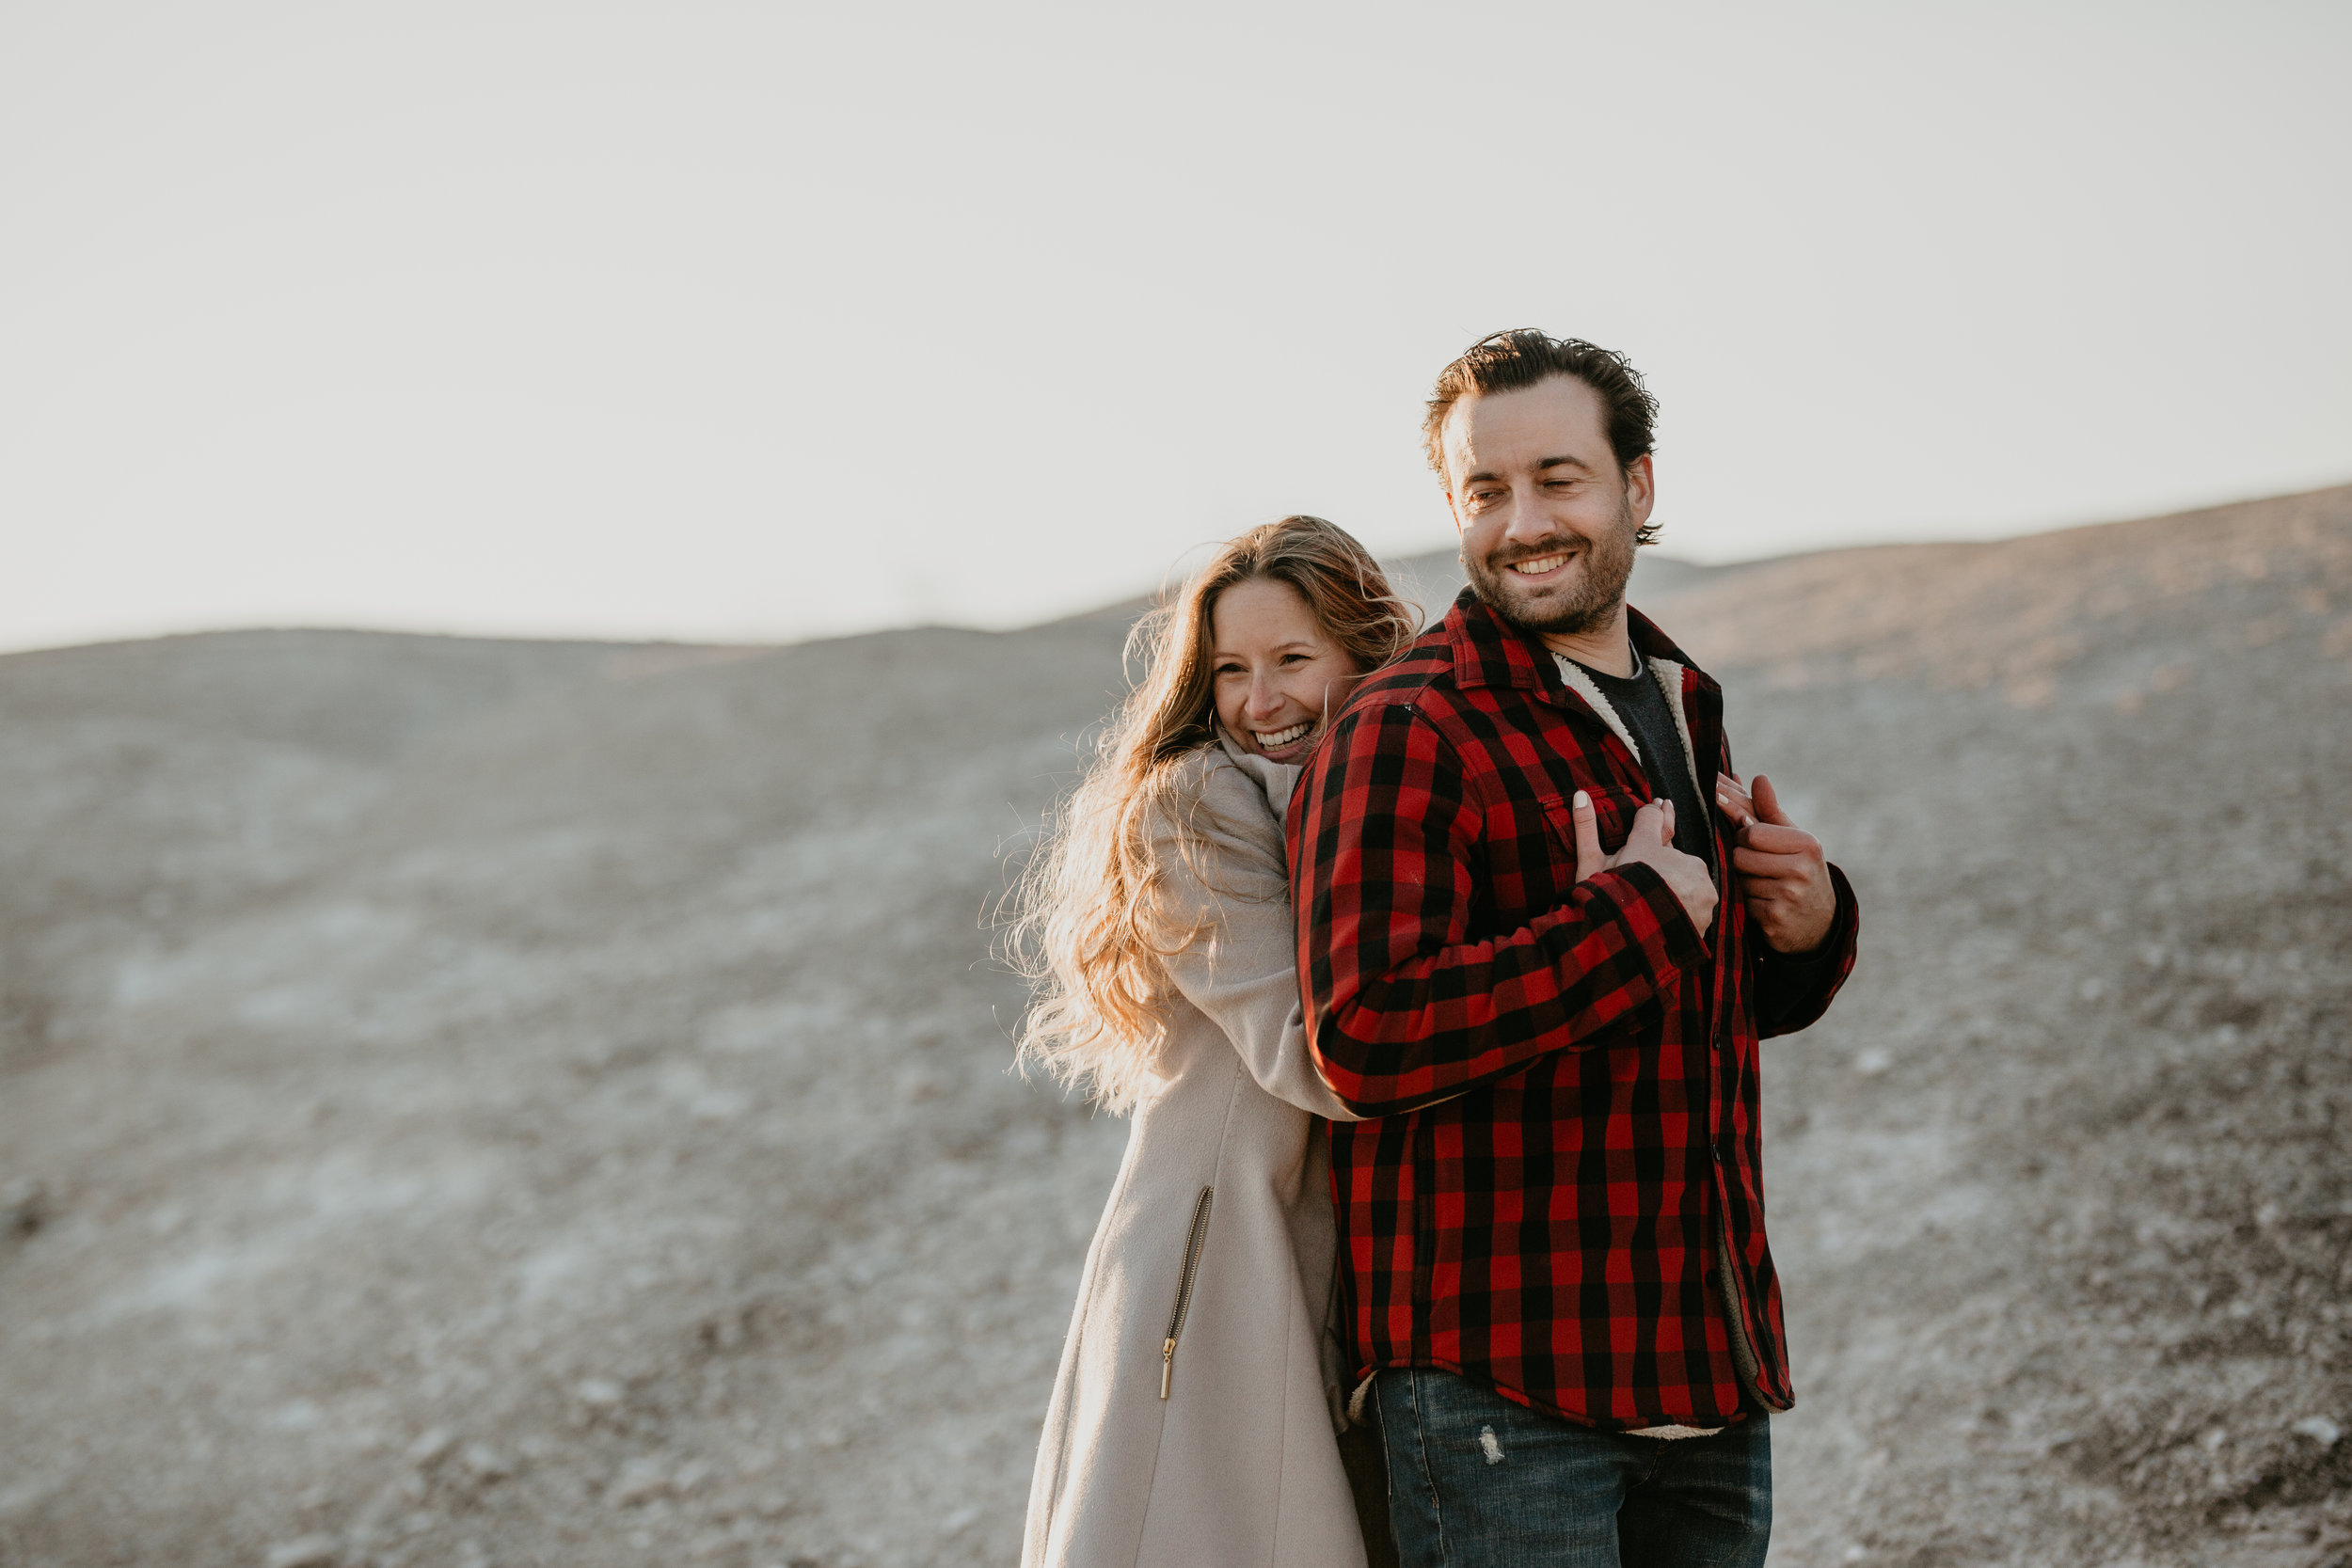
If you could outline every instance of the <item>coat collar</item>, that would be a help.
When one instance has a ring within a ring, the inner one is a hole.
[[[1286,827],[1288,805],[1302,770],[1302,766],[1278,763],[1261,754],[1245,750],[1220,723],[1213,721],[1217,743],[1226,756],[1254,781],[1263,794],[1279,826]]]

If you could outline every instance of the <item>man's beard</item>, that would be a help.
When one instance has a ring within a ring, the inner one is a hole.
[[[1510,624],[1535,634],[1581,635],[1605,626],[1622,601],[1634,564],[1637,529],[1629,499],[1621,500],[1616,523],[1603,538],[1588,542],[1574,534],[1563,534],[1534,547],[1514,550],[1510,562],[1534,559],[1566,548],[1581,551],[1581,562],[1574,582],[1558,593],[1538,594],[1542,591],[1518,585],[1507,563],[1496,564],[1464,556],[1470,582],[1483,603]]]

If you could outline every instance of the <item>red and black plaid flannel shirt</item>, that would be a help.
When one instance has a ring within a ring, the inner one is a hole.
[[[1702,800],[1710,803],[1721,898],[1713,928],[1702,938],[1660,874],[1639,864],[1577,883],[1569,801],[1579,788],[1592,795],[1604,848],[1616,850],[1651,786],[1638,758],[1562,677],[1541,642],[1507,626],[1466,591],[1445,620],[1358,690],[1306,768],[1287,819],[1309,1039],[1323,1077],[1366,1121],[1331,1125],[1332,1164],[1357,1373],[1406,1365],[1455,1371],[1531,1406],[1607,1430],[1724,1424],[1741,1412],[1741,1381],[1717,1288],[1718,1236],[1726,1244],[1757,1397],[1770,1409],[1793,1400],[1778,1291],[1765,1233],[1759,1144],[1758,1037],[1812,1023],[1851,969],[1858,916],[1851,885],[1834,870],[1839,909],[1825,955],[1761,1031],[1756,1007],[1766,958],[1734,889],[1720,888],[1732,846],[1728,822],[1711,809],[1716,770],[1729,768],[1720,689],[1644,616],[1630,615],[1633,641],[1646,657],[1682,665],[1681,698]]]

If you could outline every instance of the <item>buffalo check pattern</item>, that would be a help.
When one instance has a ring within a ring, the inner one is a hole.
[[[1356,1376],[1408,1365],[1456,1371],[1528,1406],[1604,1430],[1721,1425],[1741,1417],[1743,1381],[1765,1409],[1793,1402],[1779,1293],[1764,1227],[1757,1072],[1759,1037],[1803,1028],[1820,1015],[1852,966],[1858,916],[1851,885],[1833,867],[1839,910],[1825,954],[1760,1028],[1756,1002],[1766,958],[1733,889],[1702,936],[1661,876],[1640,864],[1577,882],[1570,800],[1590,792],[1606,850],[1617,849],[1651,787],[1636,755],[1562,678],[1542,644],[1498,619],[1467,589],[1444,620],[1359,689],[1307,767],[1287,819],[1309,1041],[1320,1072],[1363,1122],[1331,1124],[1331,1161]],[[1680,695],[1704,800],[1728,759],[1719,687],[1638,611],[1631,635],[1646,656],[1680,665]],[[1732,848],[1729,823],[1714,813],[1718,889]],[[1719,1259],[1730,1261],[1739,1346],[1720,1291]]]

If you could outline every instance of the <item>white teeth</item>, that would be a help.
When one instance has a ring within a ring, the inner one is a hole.
[[[1565,552],[1511,563],[1508,569],[1523,575],[1539,575],[1549,572],[1562,563],[1567,558]]]
[[[1312,721],[1307,721],[1282,730],[1269,732],[1262,731],[1254,732],[1262,746],[1265,748],[1277,748],[1290,744],[1305,736],[1312,727]]]

